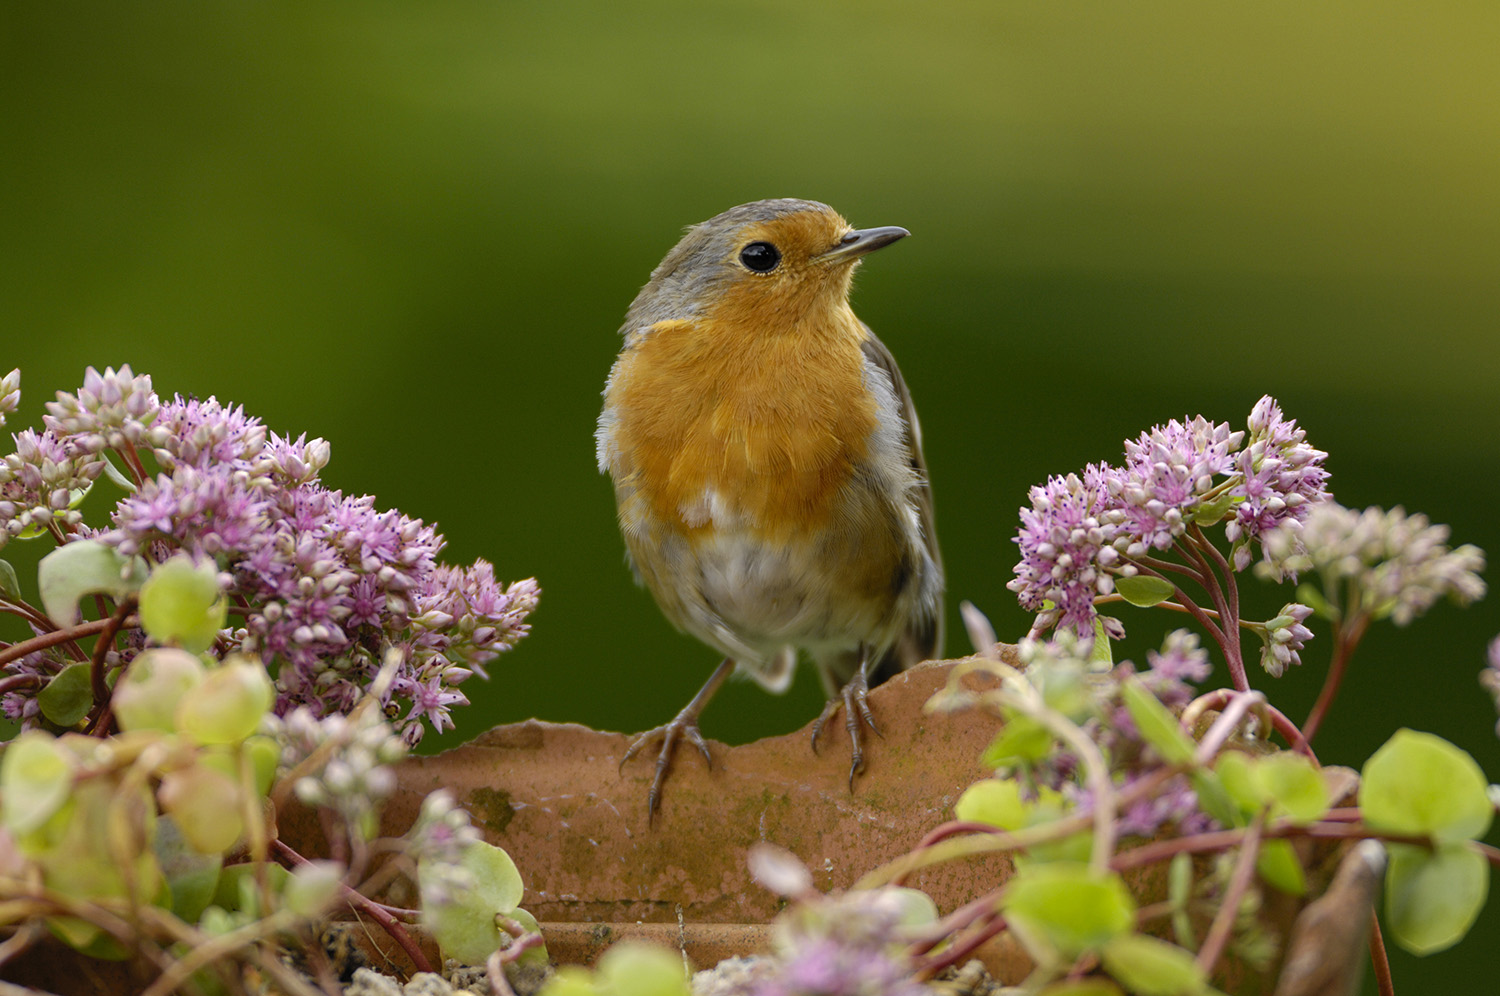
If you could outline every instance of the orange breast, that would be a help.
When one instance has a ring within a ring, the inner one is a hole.
[[[823,527],[835,512],[834,499],[857,463],[866,458],[868,440],[876,425],[876,403],[863,388],[862,328],[845,305],[771,334],[763,327],[719,320],[663,322],[635,342],[618,361],[606,399],[615,412],[615,442],[629,468],[627,486],[660,523],[673,523],[689,534],[708,527],[708,499],[713,496],[718,512],[738,516],[751,531],[779,537]]]

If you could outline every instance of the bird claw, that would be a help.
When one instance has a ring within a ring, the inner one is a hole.
[[[878,736],[884,737],[875,721],[868,703],[868,680],[862,667],[845,685],[838,695],[830,699],[814,723],[811,735],[812,750],[817,753],[819,736],[830,719],[841,709],[845,712],[845,726],[849,733],[852,747],[852,758],[849,779],[849,789],[853,792],[855,779],[865,768],[861,728],[861,724],[866,725]]]
[[[645,746],[658,739],[663,742],[655,764],[655,772],[648,795],[648,825],[652,824],[658,811],[663,789],[672,758],[680,742],[684,740],[696,747],[704,758],[708,768],[712,771],[713,761],[712,754],[695,721],[679,715],[672,721],[640,734],[625,751],[620,763],[620,769]]]

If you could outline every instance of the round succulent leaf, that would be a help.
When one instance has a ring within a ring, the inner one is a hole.
[[[1215,771],[1200,769],[1191,773],[1190,778],[1201,810],[1222,824],[1227,827],[1244,825],[1245,821],[1239,808],[1225,787],[1223,781]]]
[[[1165,579],[1147,575],[1117,576],[1114,581],[1116,591],[1130,604],[1140,607],[1152,607],[1169,599],[1176,591],[1175,585]]]
[[[124,960],[132,954],[131,949],[93,923],[78,917],[57,916],[47,918],[45,922],[48,929],[54,936],[85,957],[116,961]]]
[[[139,599],[139,616],[142,627],[156,643],[175,645],[194,653],[208,650],[224,624],[228,604],[219,587],[217,571],[211,561],[198,566],[186,555],[178,555],[157,566],[141,588]]]
[[[264,667],[258,660],[242,655],[232,655],[221,666],[210,671],[202,682],[186,692],[179,701],[174,720],[177,729],[202,744],[224,744],[239,743],[256,732],[261,720],[274,701],[274,687]]]
[[[613,946],[601,955],[597,968],[597,976],[603,990],[613,996],[689,996],[688,979],[682,956],[677,952],[644,942],[624,941]]]
[[[1021,713],[1013,713],[1005,718],[1003,727],[981,756],[981,763],[991,768],[998,769],[1036,762],[1048,756],[1053,750],[1055,738],[1038,720]]]
[[[1138,678],[1132,677],[1121,685],[1121,696],[1128,712],[1146,742],[1169,764],[1192,765],[1196,756],[1196,743],[1182,729],[1178,719],[1145,686]]]
[[[1129,991],[1137,996],[1193,996],[1203,991],[1207,983],[1206,973],[1196,962],[1192,954],[1174,944],[1141,934],[1127,934],[1115,938],[1104,946],[1100,953],[1104,968]]]
[[[120,598],[138,591],[145,572],[144,561],[139,558],[130,558],[96,540],[78,540],[59,547],[42,558],[38,567],[39,592],[46,615],[60,626],[75,626],[82,618],[77,604],[83,596],[99,594]]]
[[[205,854],[187,843],[172,816],[163,814],[157,821],[153,850],[169,889],[169,906],[174,915],[188,923],[196,923],[213,898],[217,887],[223,860],[222,853]]]
[[[267,796],[274,781],[281,755],[281,749],[274,738],[260,734],[248,737],[241,748],[249,757],[254,778],[255,790],[259,796]]]
[[[74,763],[71,755],[49,734],[43,731],[28,731],[20,735],[6,747],[0,758],[0,818],[15,836],[25,835],[41,827],[67,801],[73,786]]]
[[[1015,831],[1025,826],[1028,804],[1021,799],[1019,783],[1014,779],[987,778],[973,784],[964,791],[954,808],[957,820],[984,823],[1009,831]]]
[[[537,996],[602,996],[596,982],[594,973],[581,966],[575,965],[560,965],[539,991]]]
[[[13,565],[6,560],[0,558],[0,595],[12,601],[19,601],[22,596],[19,579]]]
[[[1111,980],[1100,977],[1067,980],[1050,984],[1037,991],[1036,996],[1125,996],[1124,992]]]
[[[1290,841],[1282,839],[1271,839],[1262,842],[1256,861],[1256,871],[1263,880],[1283,892],[1296,896],[1306,895],[1307,885],[1302,866]]]
[[[1134,924],[1135,904],[1118,873],[1099,873],[1081,862],[1060,861],[1046,864],[1032,864],[1018,870],[1001,897],[1001,907],[1009,921],[1024,925],[1026,934],[1042,936],[1063,958],[1072,959],[1085,952],[1096,949],[1113,938],[1131,930]]]
[[[504,937],[495,919],[497,915],[509,916],[518,905],[525,889],[515,864],[502,849],[484,842],[475,842],[465,848],[459,863],[471,878],[471,887],[445,901],[423,906],[423,921],[445,954],[467,964],[481,964],[502,945]],[[430,859],[424,858],[418,862],[418,879],[435,872]]]
[[[270,891],[273,895],[280,895],[284,890],[290,877],[290,872],[278,863],[268,861],[264,863],[248,862],[231,865],[222,870],[210,907],[205,912],[205,916],[216,908],[234,915],[244,914],[251,918],[258,918],[265,912],[260,909],[260,890],[257,879],[258,875],[264,874]]]
[[[286,908],[297,915],[310,920],[322,914],[340,895],[345,867],[336,861],[319,859],[306,862],[293,869],[282,895]]]
[[[1480,767],[1468,753],[1435,735],[1403,728],[1395,733],[1363,766],[1358,800],[1363,818],[1373,828],[1403,834],[1428,834],[1441,840],[1477,839],[1488,831],[1494,812],[1487,793],[1488,784]]]
[[[122,729],[129,731],[149,729],[172,733],[177,729],[175,715],[178,704],[185,693],[202,682],[207,672],[198,656],[176,648],[151,648],[141,652],[131,663],[122,677],[117,681],[112,698],[113,711]]]
[[[1258,775],[1256,759],[1238,750],[1226,750],[1216,760],[1214,771],[1228,796],[1242,813],[1257,813],[1268,800]]]
[[[1420,956],[1445,950],[1464,938],[1486,901],[1489,879],[1489,866],[1484,856],[1460,842],[1442,844],[1434,851],[1411,845],[1389,844],[1387,848],[1391,861],[1386,877],[1386,919],[1392,936],[1407,951]]]
[[[205,854],[223,852],[236,842],[244,832],[243,802],[237,781],[207,764],[199,763],[189,768],[164,775],[157,795],[163,810],[173,816],[184,839],[193,847]]]
[[[1322,817],[1329,809],[1329,795],[1326,781],[1323,774],[1307,756],[1293,752],[1284,751],[1261,758],[1256,765],[1257,776],[1263,790],[1272,802],[1272,816],[1283,816],[1298,824],[1310,823]]]
[[[551,962],[545,944],[527,949],[517,960],[517,964],[532,965],[542,969]],[[510,913],[510,918],[520,924],[528,933],[540,935],[540,925],[534,916],[523,908],[517,908]]]

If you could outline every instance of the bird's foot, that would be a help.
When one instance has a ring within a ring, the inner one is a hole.
[[[663,788],[670,766],[671,760],[679,744],[684,740],[696,747],[703,756],[710,769],[712,768],[712,756],[707,744],[700,732],[695,717],[685,717],[680,714],[674,720],[639,735],[627,749],[620,762],[620,768],[646,746],[659,739],[662,743],[657,758],[654,777],[648,795],[648,824],[652,822],[658,810]]]
[[[852,754],[849,782],[851,793],[856,776],[862,772],[865,765],[863,749],[861,726],[866,725],[878,736],[883,736],[875,722],[868,703],[868,678],[861,667],[844,686],[840,693],[829,701],[813,725],[811,738],[813,751],[817,751],[818,738],[828,721],[841,709],[845,712],[844,724],[850,735]]]
[[[648,825],[652,824],[659,809],[663,788],[673,756],[681,742],[685,740],[697,748],[712,770],[712,755],[706,742],[699,731],[698,718],[704,707],[733,670],[734,662],[726,658],[719,666],[695,697],[670,722],[641,734],[630,745],[620,760],[620,769],[647,745],[660,738],[662,745],[656,761],[654,777],[648,794]]]

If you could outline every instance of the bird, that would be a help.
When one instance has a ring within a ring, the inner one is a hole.
[[[853,274],[866,256],[911,234],[900,226],[855,229],[829,205],[781,197],[742,204],[688,228],[629,306],[621,330],[624,344],[608,376],[596,433],[598,466],[611,478],[629,564],[672,624],[716,650],[724,659],[698,693],[670,722],[639,735],[624,753],[620,767],[657,739],[662,741],[647,802],[648,820],[654,820],[674,753],[684,740],[714,763],[697,724],[703,708],[735,670],[774,693],[788,688],[800,653],[813,661],[830,699],[811,731],[814,752],[823,727],[841,708],[852,745],[849,789],[865,766],[860,723],[879,733],[867,700],[868,689],[905,668],[939,656],[943,632],[944,573],[934,528],[932,495],[916,410],[895,358],[848,304]]]

